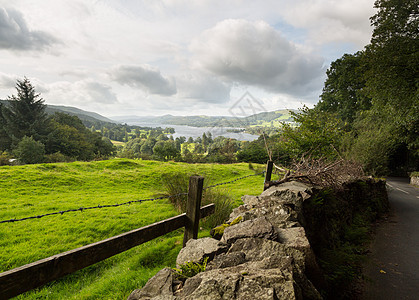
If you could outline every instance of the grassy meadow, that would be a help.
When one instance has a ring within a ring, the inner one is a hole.
[[[135,200],[151,198],[162,192],[161,174],[204,175],[207,185],[227,181],[254,173],[246,163],[228,165],[212,164],[193,164],[121,159],[114,159],[105,161],[44,164],[0,167],[0,221],[15,218],[21,218],[58,211],[91,206],[120,203]],[[173,216],[177,214],[167,198],[117,207],[88,210],[81,212],[73,212],[18,222],[0,224],[0,272],[8,270],[56,254],[111,237]],[[131,291],[144,285],[147,280],[163,267],[174,266],[176,257],[181,248],[183,231],[181,229],[120,254],[33,291],[21,295],[16,299],[126,299]],[[242,194],[257,195],[263,191],[263,176],[253,176],[221,187],[233,197],[235,206],[240,204]],[[208,229],[203,229],[200,236],[208,235]],[[264,166],[254,166],[262,170]]]

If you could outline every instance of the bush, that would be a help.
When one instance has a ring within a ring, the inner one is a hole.
[[[0,154],[0,166],[5,165],[10,165],[10,161],[11,157],[6,151]]]
[[[202,202],[202,206],[213,203],[215,204],[215,213],[201,220],[203,227],[211,229],[218,225],[222,224],[228,219],[230,214],[233,209],[233,199],[227,190],[218,188],[214,189],[208,189],[204,191]]]
[[[35,140],[31,137],[24,136],[17,146],[13,153],[19,161],[23,163],[28,164],[42,163],[45,158],[45,145],[40,142]]]
[[[70,162],[75,160],[59,152],[57,152],[55,153],[46,155],[46,162],[52,163],[63,162]]]
[[[201,221],[203,226],[206,228],[212,228],[217,225],[221,224],[227,220],[233,208],[233,198],[226,190],[217,188],[217,189],[204,189],[201,206],[204,206],[211,203],[215,203],[215,212]],[[185,212],[186,208],[189,179],[190,176],[186,174],[162,174],[162,181],[164,192],[158,195],[161,196],[170,197],[169,200],[179,212]],[[209,186],[208,180],[203,187]]]

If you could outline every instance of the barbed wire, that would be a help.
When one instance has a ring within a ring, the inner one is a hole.
[[[75,212],[79,211],[82,212],[85,210],[89,210],[101,208],[117,207],[134,203],[139,203],[158,200],[163,199],[176,197],[184,195],[187,195],[187,193],[179,193],[175,195],[165,196],[163,196],[152,198],[136,200],[133,200],[121,203],[100,205],[88,207],[82,207],[75,209],[62,210],[60,211],[33,216],[17,219],[15,218],[7,220],[0,221],[0,225],[2,223],[9,223],[27,220],[32,219],[38,219],[46,216],[57,215],[63,215],[64,213],[71,212]]]
[[[204,190],[216,187],[223,185],[224,185],[236,182],[236,181],[244,179],[250,177],[254,176],[258,176],[263,174],[267,171],[262,171],[262,172],[254,174],[252,174],[237,178],[233,180],[226,182],[224,182],[208,186],[204,188]]]
[[[133,200],[121,203],[100,205],[87,207],[82,207],[74,209],[63,210],[44,214],[33,216],[16,219],[16,218],[5,220],[0,221],[0,223],[11,223],[28,220],[33,219],[37,219],[48,216],[57,215],[62,215],[68,212],[75,212],[79,211],[82,212],[86,210],[98,209],[103,208],[117,207],[125,205],[129,205],[133,203],[139,203],[158,200],[172,198],[180,196],[187,196],[189,193],[178,193],[178,194],[166,196],[163,196],[152,198],[136,200]],[[204,190],[228,184],[253,176],[257,176],[266,172],[265,171],[255,174],[251,174],[246,176],[240,177],[233,180],[212,185],[204,188]]]

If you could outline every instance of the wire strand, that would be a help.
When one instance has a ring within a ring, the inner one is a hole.
[[[178,194],[167,196],[162,196],[153,198],[134,200],[129,201],[121,203],[100,205],[87,207],[83,207],[59,211],[33,216],[16,219],[16,218],[5,220],[0,221],[0,223],[11,223],[28,220],[42,218],[47,216],[58,215],[63,215],[64,213],[73,212],[88,210],[99,209],[104,208],[117,207],[125,205],[129,205],[133,203],[139,203],[158,200],[171,198],[181,196],[188,195],[188,193],[178,193]],[[263,174],[265,171],[256,174],[252,174],[245,176],[237,178],[233,180],[212,185],[204,188],[205,190],[217,187],[223,185],[230,184],[235,182],[249,177],[256,176]]]

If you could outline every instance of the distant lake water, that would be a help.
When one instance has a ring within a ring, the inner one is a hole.
[[[187,138],[191,137],[193,138],[202,137],[203,133],[210,132],[214,138],[218,136],[222,136],[235,139],[242,141],[252,141],[258,138],[258,135],[254,135],[246,133],[240,132],[242,133],[227,132],[227,129],[234,129],[236,128],[213,127],[195,127],[183,125],[174,125],[153,123],[141,122],[127,122],[127,124],[145,127],[155,127],[153,128],[159,127],[163,128],[170,127],[175,129],[175,134],[172,134],[174,138],[183,136]]]

